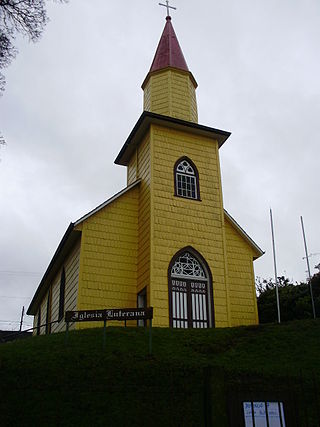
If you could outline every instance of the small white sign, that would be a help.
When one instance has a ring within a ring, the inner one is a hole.
[[[283,402],[243,402],[244,417],[245,423],[245,427],[253,427],[252,404],[253,406],[255,427],[267,427],[267,415],[268,413],[269,427],[285,427],[285,423],[283,407]],[[267,408],[267,413],[265,412]]]

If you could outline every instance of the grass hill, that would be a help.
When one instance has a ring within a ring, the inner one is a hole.
[[[67,346],[64,333],[37,337],[0,345],[0,426],[137,426],[195,426],[212,425],[220,427],[227,426],[231,400],[247,399],[249,391],[255,396],[264,392],[269,396],[291,396],[296,402],[296,418],[301,416],[298,426],[318,426],[320,422],[317,418],[320,404],[318,389],[320,374],[320,320],[293,321],[287,324],[203,330],[178,330],[153,328],[153,354],[148,355],[148,328],[107,328],[106,349],[102,349],[103,329],[94,329],[70,332]]]

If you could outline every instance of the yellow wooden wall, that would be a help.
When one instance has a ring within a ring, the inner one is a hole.
[[[230,304],[231,326],[258,324],[257,300],[256,299],[254,274],[253,267],[253,251],[249,244],[244,239],[235,229],[226,218],[225,223],[227,250],[227,261],[229,281],[230,299]]]
[[[128,180],[127,185],[131,184],[137,179],[141,179],[139,196],[138,223],[138,264],[137,287],[137,294],[146,287],[147,289],[147,302],[150,303],[150,287],[149,289],[150,281],[150,193],[151,171],[150,146],[150,136],[148,133],[137,148],[130,161],[128,167]]]
[[[136,186],[90,217],[79,225],[76,229],[82,230],[79,283],[79,292],[77,306],[77,310],[130,307],[136,307],[137,279],[138,231],[138,217],[139,187]],[[99,322],[77,323],[78,328],[96,327],[101,326]]]
[[[80,239],[78,242],[70,252],[66,258],[64,264],[59,269],[54,278],[51,282],[49,288],[41,302],[41,325],[46,323],[48,291],[51,293],[50,300],[50,318],[52,322],[58,320],[59,310],[60,286],[62,268],[64,265],[65,271],[65,311],[70,310],[75,310],[77,305],[78,284],[80,251]],[[65,324],[64,319],[57,323],[51,325],[51,332],[59,332],[65,330]],[[33,328],[37,326],[38,313],[34,318]],[[42,327],[40,331],[41,335],[45,333],[45,327]],[[70,324],[70,329],[75,328],[74,324]],[[32,334],[36,335],[37,331],[35,329]]]
[[[33,321],[33,328],[36,328],[37,327],[38,315],[38,310],[37,312],[34,316]],[[33,335],[36,335],[37,333],[36,329],[33,329]]]
[[[46,293],[44,298],[41,302],[40,307],[41,308],[40,313],[40,324],[43,325],[45,324],[46,318],[47,299],[47,295],[49,295]],[[39,308],[37,314],[34,318],[34,328],[37,327]],[[44,326],[40,328],[40,334],[45,334],[45,328]],[[37,333],[37,329],[33,330],[33,335],[36,335]]]
[[[147,303],[150,304],[150,191],[151,173],[150,150],[150,137],[148,134],[138,149],[137,162],[137,177],[141,179],[139,198],[138,240],[138,267],[137,288],[137,292],[140,292],[143,288],[147,287]]]
[[[131,158],[127,168],[127,186],[128,186],[137,180],[137,175],[138,171],[137,170],[138,160],[137,155],[138,157],[138,147],[137,149]]]
[[[78,243],[73,249],[58,273],[56,279],[53,283],[52,288],[52,320],[57,320],[59,313],[60,284],[61,278],[62,268],[64,265],[65,271],[65,311],[76,310],[77,305],[78,287],[79,276],[80,258],[80,239]],[[58,324],[52,324],[52,332],[60,332],[65,330],[65,322],[63,318]],[[69,328],[72,329],[76,326],[74,324],[70,324]]]
[[[144,92],[144,110],[189,121],[196,122],[198,121],[197,105],[196,100],[195,83],[191,78],[191,74],[185,71],[172,68],[167,68],[149,74],[143,86]]]
[[[154,308],[155,319],[153,323],[157,326],[169,326],[168,297],[168,266],[175,253],[183,247],[191,245],[205,258],[211,270],[213,278],[213,287],[215,310],[215,326],[229,326],[228,301],[228,292],[226,280],[226,266],[224,228],[224,216],[222,198],[218,148],[218,142],[209,139],[158,126],[152,125],[151,133],[152,139],[151,145],[152,157],[151,206],[151,304]],[[200,195],[201,201],[187,199],[174,196],[174,185],[173,172],[176,161],[183,156],[187,156],[193,161],[198,170],[200,178]]]

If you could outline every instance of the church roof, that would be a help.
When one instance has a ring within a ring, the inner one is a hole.
[[[132,183],[101,204],[91,211],[79,219],[74,223],[74,226],[76,226],[83,222],[96,213],[110,204],[115,200],[121,197],[121,196],[129,191],[136,186],[141,182],[141,179],[138,179]]]
[[[81,236],[81,231],[76,230],[75,227],[80,224],[99,211],[107,206],[138,185],[142,181],[139,179],[134,182],[123,189],[91,211],[73,223],[71,222],[58,246],[58,247],[35,293],[27,311],[27,315],[35,315],[37,310],[39,300],[43,298],[49,286],[50,282],[60,266],[64,256],[72,249]]]
[[[187,132],[198,135],[204,136],[218,141],[219,149],[232,133],[225,131],[209,127],[192,122],[179,119],[154,113],[148,111],[144,111],[137,122],[123,146],[114,162],[116,164],[127,166],[135,149],[140,143],[144,135],[149,129],[151,124],[161,125],[170,128]]]
[[[237,222],[224,208],[224,213],[226,218],[228,219],[231,224],[242,236],[254,250],[256,254],[255,253],[254,259],[256,259],[263,255],[265,253],[250,237]]]
[[[164,29],[156,51],[150,70],[150,72],[156,71],[164,68],[171,67],[177,68],[185,71],[189,71],[188,67],[171,22],[171,17],[167,15],[166,20],[166,24]]]

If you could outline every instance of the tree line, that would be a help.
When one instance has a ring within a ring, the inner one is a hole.
[[[287,321],[301,319],[313,318],[309,283],[293,283],[293,281],[281,275],[278,280],[279,299],[280,303],[281,321]],[[265,279],[257,278],[256,283],[256,288],[258,296],[258,305],[259,319],[260,323],[276,322],[277,318],[276,287],[274,279]],[[315,307],[316,316],[320,316],[320,273],[316,273],[311,279],[311,283]]]

